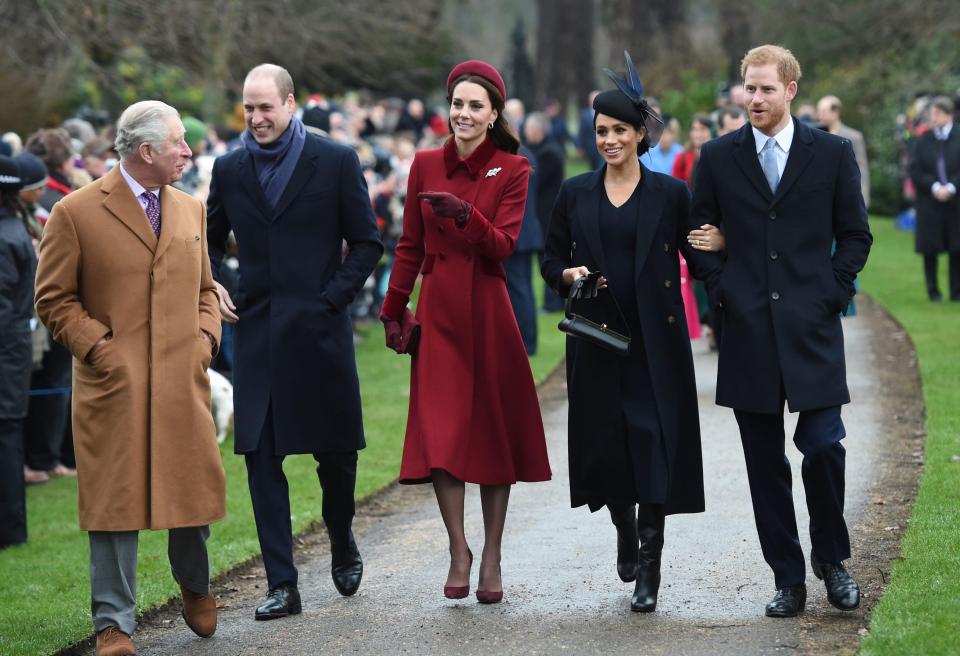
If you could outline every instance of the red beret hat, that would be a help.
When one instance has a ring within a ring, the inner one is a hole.
[[[459,64],[453,68],[448,77],[447,82],[447,90],[448,94],[452,93],[452,87],[455,80],[466,75],[476,75],[485,79],[498,89],[503,99],[507,99],[505,84],[501,75],[492,65],[480,60],[469,60]]]

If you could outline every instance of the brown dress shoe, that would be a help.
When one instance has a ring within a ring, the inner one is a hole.
[[[215,633],[217,626],[217,613],[215,597],[213,593],[203,594],[195,593],[180,585],[183,604],[183,616],[186,623],[193,632],[203,638],[209,638]]]
[[[96,634],[96,656],[136,656],[136,650],[130,637],[113,625]]]

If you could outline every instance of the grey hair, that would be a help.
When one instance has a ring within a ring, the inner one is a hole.
[[[168,116],[173,115],[179,117],[179,113],[175,108],[159,101],[149,100],[135,103],[127,108],[121,115],[117,124],[117,133],[114,144],[115,149],[122,159],[129,159],[137,152],[141,144],[146,143],[155,149],[159,149],[162,143],[169,138],[169,128],[163,119]]]
[[[550,121],[543,112],[531,112],[525,119],[526,122],[531,122],[541,129],[545,137],[550,136],[552,131]]]

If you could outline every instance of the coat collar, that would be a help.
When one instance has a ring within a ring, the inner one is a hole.
[[[101,191],[107,195],[103,202],[104,207],[132,231],[151,252],[157,253],[158,239],[151,228],[143,209],[127,182],[123,179],[119,166],[115,166],[102,178]],[[161,195],[161,234],[162,236],[165,214],[162,200],[165,196]]]
[[[103,202],[104,207],[133,232],[154,255],[154,261],[160,258],[169,247],[177,230],[183,209],[182,202],[177,193],[167,184],[160,188],[161,229],[159,239],[153,232],[143,209],[130,186],[123,177],[119,166],[116,166],[104,176],[100,190],[107,195]]]
[[[272,222],[281,216],[283,212],[297,196],[304,186],[313,176],[317,166],[317,158],[321,149],[320,137],[307,133],[303,150],[288,184],[275,208],[271,208],[266,198],[258,178],[253,157],[244,149],[238,150],[239,156],[236,165],[242,187],[256,207],[259,215]]]
[[[638,278],[641,274],[653,242],[653,238],[660,223],[666,198],[665,188],[659,177],[640,162],[642,175],[637,206],[638,211],[635,250],[635,270]],[[600,207],[604,197],[601,186],[606,169],[606,165],[590,174],[583,189],[577,206],[583,208],[581,218],[588,247],[601,271],[607,271],[606,261],[599,224]]]
[[[772,207],[790,190],[814,155],[814,136],[812,128],[793,117],[794,135],[785,169],[775,196],[770,189],[762,170],[757,153],[757,144],[755,140],[752,127],[748,122],[733,135],[733,157],[750,182]]]
[[[455,138],[451,137],[443,146],[443,154],[447,177],[451,178],[458,168],[462,166],[466,168],[471,177],[476,178],[497,151],[498,149],[488,135],[467,159],[461,159],[456,147]]]

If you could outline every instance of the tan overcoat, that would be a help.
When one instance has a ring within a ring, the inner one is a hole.
[[[207,525],[225,517],[225,478],[210,410],[210,392],[207,371],[212,351],[201,330],[220,340],[219,307],[207,254],[205,206],[201,202],[167,185],[160,192],[161,232],[158,241],[138,200],[116,167],[103,178],[71,194],[56,204],[41,240],[36,292],[37,314],[55,338],[73,352],[73,429],[79,485],[79,521],[82,530],[119,531]],[[99,338],[113,336],[91,355]]]

